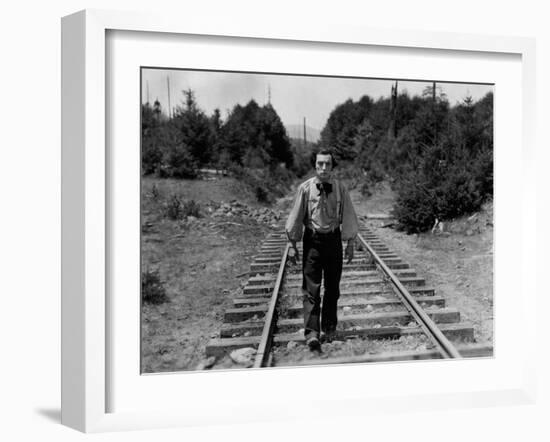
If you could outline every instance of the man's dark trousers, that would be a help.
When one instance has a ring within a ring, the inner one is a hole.
[[[343,265],[341,233],[339,229],[327,234],[317,233],[306,227],[303,240],[303,306],[305,338],[319,337],[320,327],[325,333],[335,331],[337,323],[337,302],[340,294],[339,287]],[[324,277],[324,291],[322,309],[320,292],[323,275]]]

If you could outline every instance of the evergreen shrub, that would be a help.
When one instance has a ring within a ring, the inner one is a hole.
[[[165,288],[162,281],[158,270],[147,269],[146,271],[142,272],[141,285],[141,289],[142,301],[145,303],[158,305],[168,301]]]

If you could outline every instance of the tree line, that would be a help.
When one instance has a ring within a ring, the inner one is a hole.
[[[186,178],[196,178],[201,168],[212,167],[224,169],[238,167],[255,169],[268,168],[275,169],[280,166],[291,168],[293,164],[293,155],[290,142],[283,124],[275,110],[270,104],[261,107],[253,100],[244,106],[236,104],[223,122],[219,108],[209,116],[199,108],[193,90],[185,90],[182,105],[178,106],[170,117],[165,115],[158,100],[152,106],[148,103],[142,104],[142,171],[144,175],[155,174],[161,177]]]
[[[333,147],[340,161],[352,163],[361,169],[364,190],[367,194],[377,182],[388,180],[398,195],[393,210],[402,228],[410,232],[426,231],[438,220],[445,220],[478,210],[486,200],[492,198],[493,190],[493,94],[489,93],[476,102],[468,96],[459,104],[451,106],[447,98],[435,84],[426,88],[421,96],[410,97],[406,92],[398,93],[396,83],[392,88],[390,97],[377,100],[365,95],[357,101],[349,100],[335,107],[321,133],[321,144]]]
[[[396,81],[389,97],[376,100],[366,95],[356,101],[348,100],[334,108],[321,132],[319,146],[331,148],[339,161],[359,177],[363,192],[368,194],[377,183],[384,180],[390,182],[397,195],[394,212],[401,226],[410,233],[428,230],[435,222],[478,210],[485,201],[493,196],[493,94],[489,93],[477,102],[468,96],[460,103],[452,106],[435,83],[425,89],[421,96],[410,96],[405,92],[399,92]],[[280,118],[271,104],[260,106],[252,99],[244,106],[236,104],[223,120],[217,108],[210,116],[200,109],[192,90],[183,91],[182,104],[170,115],[165,114],[158,101],[142,104],[142,173],[161,177],[184,178],[197,178],[201,168],[210,167],[226,170],[253,188],[259,201],[269,202],[271,193],[279,197],[295,178],[310,172],[309,154],[317,145],[310,143],[304,147],[296,140],[290,139]]]

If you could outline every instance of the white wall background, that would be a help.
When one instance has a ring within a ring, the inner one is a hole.
[[[550,440],[550,431],[546,425],[550,410],[548,328],[539,322],[541,348],[539,390],[539,404],[532,406],[416,413],[367,417],[363,421],[340,419],[327,422],[293,422],[193,429],[163,430],[87,436],[60,426],[60,17],[84,8],[167,11],[181,15],[183,22],[193,20],[193,15],[215,13],[231,19],[232,14],[246,14],[252,20],[289,20],[301,22],[332,22],[381,27],[537,37],[538,115],[538,134],[537,171],[539,182],[538,232],[540,248],[538,254],[539,276],[543,277],[544,247],[548,245],[548,235],[545,229],[549,216],[547,204],[549,145],[546,139],[546,122],[550,121],[548,80],[550,76],[550,30],[543,2],[527,0],[506,5],[502,2],[464,0],[460,2],[394,0],[390,2],[373,2],[342,0],[335,2],[280,0],[276,2],[231,1],[191,2],[104,0],[44,2],[22,0],[3,5],[0,21],[2,67],[0,71],[1,171],[0,260],[1,290],[0,317],[0,439],[5,440],[49,440],[72,441],[92,437],[96,440],[137,441],[154,439],[195,441],[296,440],[447,440]],[[548,292],[539,283],[541,320],[545,309],[549,309]]]

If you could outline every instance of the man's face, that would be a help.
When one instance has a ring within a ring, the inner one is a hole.
[[[330,154],[317,154],[315,167],[318,178],[322,181],[329,181],[331,177],[332,173],[332,158]]]

